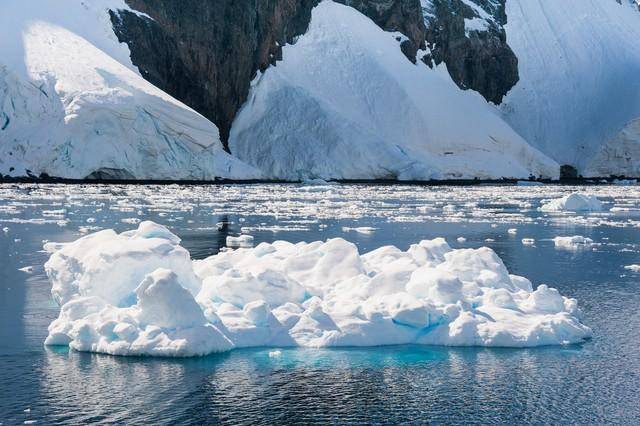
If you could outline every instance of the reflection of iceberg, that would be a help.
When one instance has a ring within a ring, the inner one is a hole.
[[[282,241],[224,252],[200,261],[191,261],[188,252],[179,245],[180,239],[165,228],[152,222],[142,222],[137,230],[117,234],[110,230],[86,236],[54,253],[45,266],[53,285],[53,294],[62,306],[60,316],[49,327],[48,344],[63,344],[79,350],[125,355],[130,354],[189,356],[248,346],[367,346],[411,343],[462,346],[502,346],[517,347],[575,343],[590,337],[592,331],[580,322],[576,301],[562,296],[554,289],[542,284],[535,292],[527,278],[510,275],[499,257],[489,248],[452,250],[443,238],[412,245],[406,252],[389,245],[360,256],[356,246],[342,239],[294,244]]]

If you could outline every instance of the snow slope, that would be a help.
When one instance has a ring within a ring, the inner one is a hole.
[[[507,41],[519,59],[520,81],[509,93],[501,106],[502,115],[529,143],[562,164],[573,164],[582,172],[603,145],[614,138],[628,123],[640,116],[640,15],[637,5],[630,1],[600,0],[507,0]],[[611,163],[604,167],[602,163],[597,164],[598,174],[605,175],[627,166],[623,157],[604,155]]]
[[[588,166],[585,172],[585,176],[596,176],[600,177],[614,175],[621,176],[640,177],[640,118],[632,121],[626,126],[606,144],[602,148],[596,155]]]
[[[53,293],[61,308],[59,317],[50,324],[46,345],[66,345],[77,350],[123,355],[193,356],[239,347],[260,346],[359,346],[415,343],[460,346],[493,346],[524,347],[581,342],[591,336],[591,330],[581,323],[577,300],[564,297],[555,289],[540,284],[535,291],[528,279],[510,274],[500,258],[489,248],[452,250],[443,238],[413,244],[406,252],[390,245],[361,255],[355,245],[341,239],[294,244],[282,241],[224,252],[200,261],[191,262],[178,237],[162,226],[151,222],[142,222],[138,229],[119,234],[107,229],[62,246],[44,266],[53,284]]]
[[[254,178],[260,176],[256,170],[225,153],[220,142],[217,127],[197,113],[144,80],[130,62],[128,48],[118,42],[111,28],[108,11],[127,8],[123,0],[68,0],[63,3],[53,0],[4,0],[0,6],[0,124],[0,173],[12,175],[39,174],[70,178],[83,178],[94,173],[107,177],[144,179],[173,179]]]
[[[419,61],[416,66],[407,60],[400,51],[395,33],[384,32],[369,19],[351,8],[326,0],[314,9],[309,30],[295,44],[283,48],[283,61],[256,78],[248,100],[234,122],[229,143],[232,153],[263,171],[268,177],[289,179],[310,178],[395,178],[402,179],[527,177],[531,175],[557,177],[559,169],[557,164],[530,146],[500,118],[499,114],[476,93],[460,91],[443,67],[431,70]]]

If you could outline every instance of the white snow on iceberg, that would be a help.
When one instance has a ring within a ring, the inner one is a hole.
[[[553,239],[556,248],[561,249],[576,251],[580,249],[585,249],[593,247],[594,243],[592,239],[587,237],[579,236],[572,236],[566,237],[558,236]]]
[[[230,151],[273,178],[294,179],[322,178],[329,179],[387,178],[391,179],[472,178],[489,178],[541,176],[558,177],[559,166],[527,143],[501,119],[497,111],[475,92],[460,90],[453,82],[444,66],[431,70],[420,61],[414,65],[403,55],[393,34],[383,31],[372,21],[352,8],[325,0],[313,9],[309,30],[292,45],[283,47],[283,60],[257,77],[247,101],[234,122],[230,137]]]
[[[247,179],[260,177],[259,172],[224,152],[216,126],[199,114],[144,80],[130,62],[128,47],[119,43],[112,30],[108,10],[128,9],[123,0],[66,1],[63,6],[53,0],[3,0],[0,17],[0,136],[0,174],[24,176],[28,173],[70,178],[84,178],[90,175],[122,179],[212,179],[216,177]]]
[[[144,221],[136,230],[118,234],[109,230],[86,236],[63,246],[51,256],[45,267],[53,285],[53,294],[61,306],[60,316],[50,324],[46,344],[67,345],[76,350],[126,355],[191,356],[249,346],[305,346],[309,347],[385,345],[410,343],[443,345],[524,347],[581,342],[591,336],[591,330],[581,322],[576,300],[564,297],[555,289],[541,284],[535,291],[527,278],[509,274],[501,259],[489,248],[452,250],[443,238],[421,242],[404,251],[388,245],[361,256],[356,246],[342,239],[294,244],[282,241],[224,252],[200,261],[191,261],[176,236],[160,225]]]
[[[587,194],[577,193],[573,193],[558,199],[553,200],[541,206],[539,210],[547,212],[560,212],[564,211],[573,212],[598,212],[603,210],[603,206],[600,200],[596,196]]]

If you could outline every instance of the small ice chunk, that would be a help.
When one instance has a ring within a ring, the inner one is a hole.
[[[282,351],[280,350],[275,350],[273,351],[269,351],[268,354],[269,357],[272,358],[280,357],[282,355]]]
[[[511,228],[507,230],[508,234],[512,235],[516,235],[518,231],[517,228]]]
[[[461,243],[465,243],[467,240],[466,238],[462,236],[457,238],[457,242],[463,244]]]
[[[574,250],[583,249],[593,247],[594,243],[592,239],[581,236],[574,236],[564,237],[558,236],[553,239],[556,249]]]
[[[597,197],[593,195],[578,193],[573,193],[559,199],[553,200],[543,205],[540,209],[541,211],[550,212],[559,212],[563,211],[576,212],[598,212],[603,210],[603,205]]]
[[[633,272],[637,272],[640,273],[640,264],[631,264],[633,265],[628,265],[624,267],[624,269],[629,270]]]
[[[349,232],[351,231],[363,234],[370,234],[374,233],[377,229],[378,228],[368,227],[342,227],[342,231],[345,232]]]
[[[253,246],[254,238],[253,236],[244,234],[236,237],[232,236],[226,236],[226,246],[233,248],[247,248]]]
[[[535,239],[531,238],[523,238],[522,240],[522,244],[525,245],[534,245],[535,243]]]
[[[28,274],[32,274],[33,272],[33,266],[27,266],[20,268],[17,270],[24,272]]]

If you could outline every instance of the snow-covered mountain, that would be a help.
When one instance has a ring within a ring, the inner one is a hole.
[[[587,175],[629,174],[640,177],[640,168],[628,169],[624,159],[598,152],[606,145],[607,153],[612,150],[628,152],[621,146],[612,148],[611,143],[624,140],[627,147],[634,146],[629,138],[615,136],[633,120],[640,117],[640,14],[635,0],[507,0],[506,5],[508,20],[506,27],[508,43],[519,59],[519,81],[506,97],[500,107],[506,121],[530,143],[562,164],[570,164]],[[596,156],[597,170],[589,166]],[[635,138],[635,144],[640,144],[640,139]]]
[[[22,1],[4,0],[0,8],[0,123],[0,173],[15,176],[46,174],[52,176],[71,178],[91,177],[125,179],[211,179],[218,177],[241,179],[261,177],[259,172],[223,151],[217,127],[201,115],[144,80],[131,63],[127,46],[119,43],[112,29],[108,13],[109,8],[128,8],[121,0],[64,1],[46,0]]]
[[[562,163],[574,166],[583,174],[640,176],[638,120],[640,116],[640,14],[636,0],[260,0],[221,0],[210,2],[162,0],[66,0],[62,9],[59,0],[4,0],[0,10],[0,174],[149,179],[358,178],[432,179],[443,178],[557,177]]]
[[[269,176],[289,179],[310,178],[382,178],[399,179],[488,178],[540,176],[557,177],[559,168],[557,164],[531,147],[501,119],[478,93],[461,91],[453,82],[443,67],[432,70],[420,62],[414,65],[403,56],[396,39],[402,40],[402,35],[383,31],[369,19],[352,8],[326,0],[314,9],[309,30],[296,43],[284,49],[282,62],[257,78],[248,100],[231,128],[230,151],[262,170]]]

